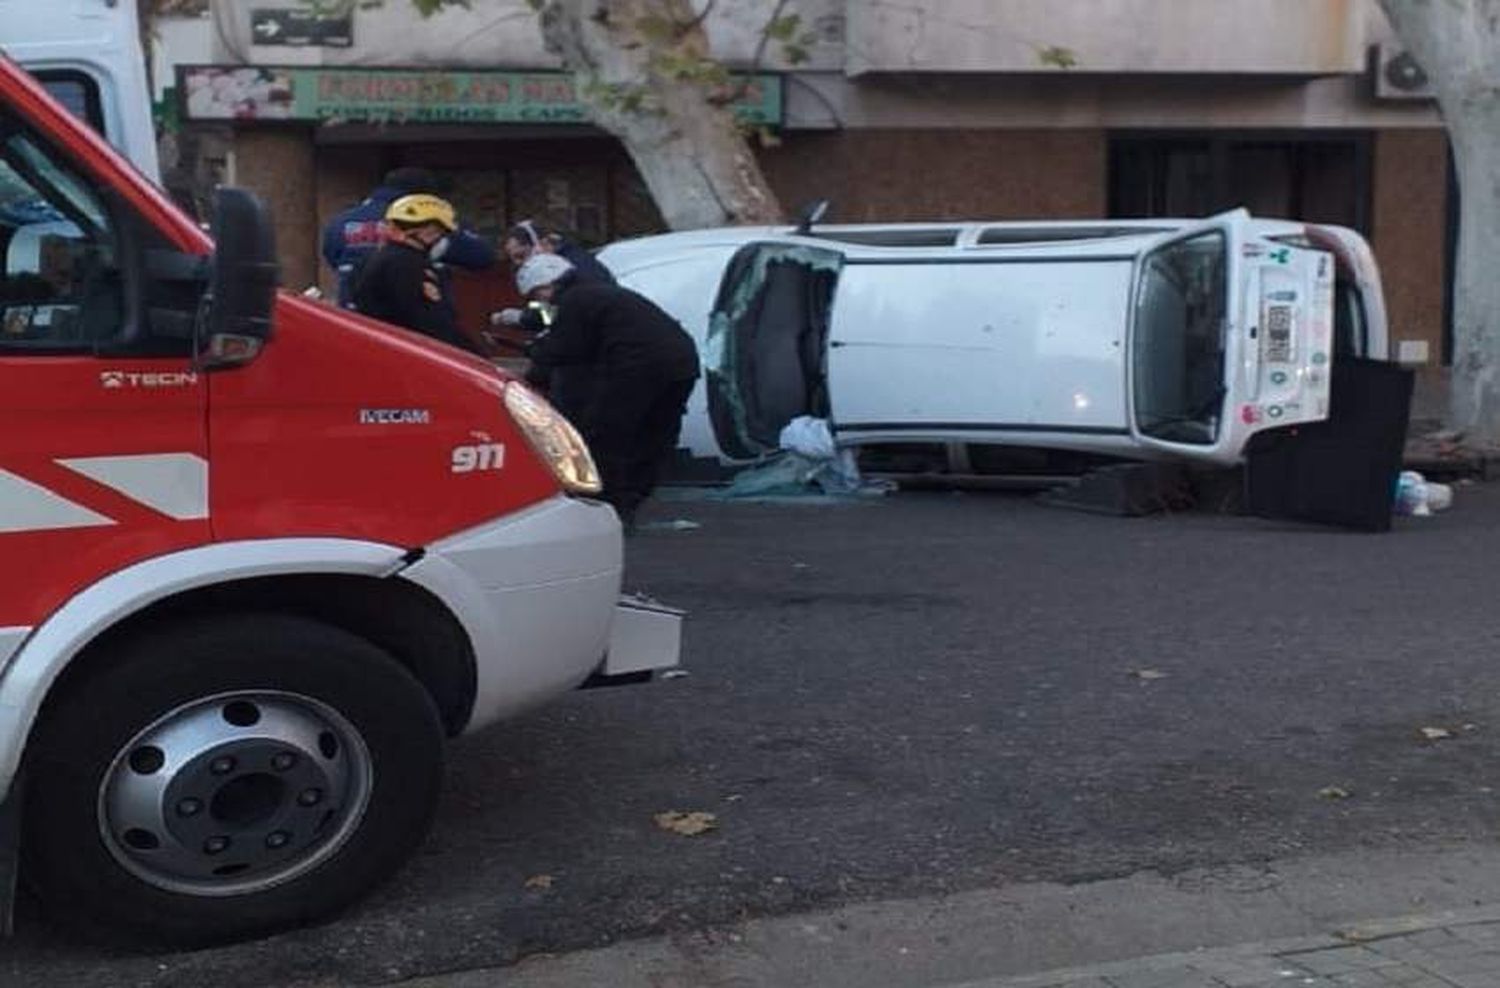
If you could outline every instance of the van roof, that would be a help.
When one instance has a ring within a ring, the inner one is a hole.
[[[655,235],[617,242],[606,248],[611,265],[624,265],[682,251],[716,247],[733,248],[760,241],[793,243],[836,250],[850,257],[909,257],[931,260],[973,258],[991,248],[1011,248],[1050,256],[1111,254],[1136,254],[1150,241],[1207,221],[1188,218],[1029,220],[841,224],[817,225],[804,234],[789,226],[723,227]],[[1305,224],[1290,220],[1250,218],[1250,231],[1259,236],[1276,236],[1302,232]]]

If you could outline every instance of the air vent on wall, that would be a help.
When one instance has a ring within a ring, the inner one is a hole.
[[[1385,100],[1405,100],[1432,99],[1434,95],[1427,72],[1420,66],[1410,53],[1396,44],[1384,43],[1376,45],[1372,68],[1374,75],[1375,98]]]

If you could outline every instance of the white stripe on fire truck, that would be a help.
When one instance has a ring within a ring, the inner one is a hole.
[[[0,533],[116,525],[114,520],[67,499],[46,488],[7,471],[0,470]]]
[[[202,519],[208,517],[208,462],[189,452],[79,458],[57,460],[58,464],[110,488],[156,511],[178,520]]]

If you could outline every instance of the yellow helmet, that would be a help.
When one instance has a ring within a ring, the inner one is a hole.
[[[385,214],[385,221],[403,226],[416,226],[428,223],[436,223],[450,232],[456,230],[456,216],[454,208],[448,201],[430,194],[413,194],[399,197],[391,203]]]

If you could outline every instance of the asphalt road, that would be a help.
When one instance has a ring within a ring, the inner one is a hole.
[[[1048,509],[1016,494],[905,494],[869,502],[826,504],[657,504],[652,517],[694,519],[698,530],[646,532],[630,544],[630,584],[690,609],[686,680],[579,695],[455,747],[435,832],[416,862],[356,911],[328,925],[246,945],[186,955],[123,957],[82,946],[31,917],[0,959],[0,985],[256,986],[319,982],[371,983],[497,964],[531,951],[562,951],[628,937],[849,902],[1052,880],[1067,882],[1336,851],[1494,843],[1500,778],[1500,488],[1464,487],[1448,515],[1400,521],[1394,533],[1372,536],[1206,514],[1126,520]],[[652,815],[668,809],[717,813],[718,831],[685,838],[656,828]],[[1452,733],[1428,740],[1424,726]]]

